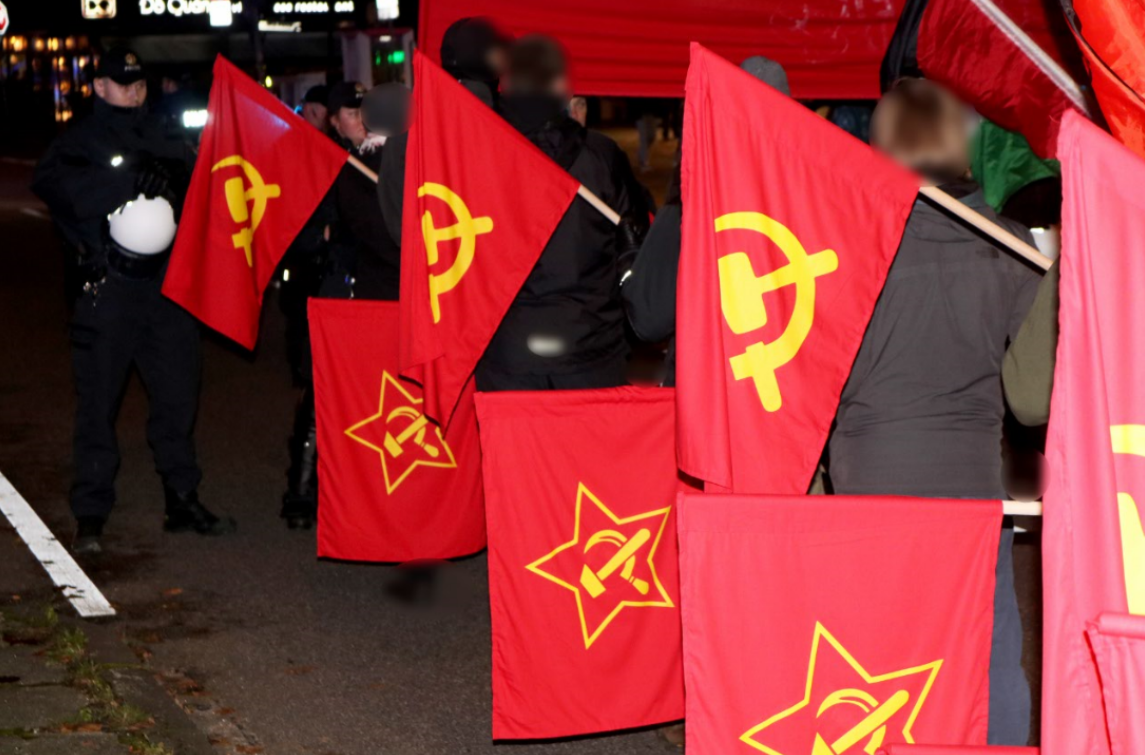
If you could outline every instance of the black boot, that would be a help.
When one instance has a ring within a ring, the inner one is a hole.
[[[176,533],[193,531],[203,535],[221,535],[234,532],[237,528],[237,522],[231,517],[218,517],[201,504],[196,491],[181,493],[165,487],[166,504],[165,519],[163,527],[166,532]]]
[[[281,517],[286,519],[289,529],[311,529],[316,521],[317,497],[317,453],[315,412],[313,388],[308,386],[296,409],[294,428],[289,444],[291,463],[287,473],[288,488],[282,499]]]
[[[77,518],[77,530],[72,546],[73,553],[80,556],[96,555],[102,553],[101,538],[105,520],[100,517],[85,516]]]

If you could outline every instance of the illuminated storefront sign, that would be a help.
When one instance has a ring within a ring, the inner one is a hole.
[[[332,4],[334,13],[353,13],[355,8],[353,0],[336,0],[332,3],[325,0],[299,0],[289,1],[281,0],[273,3],[272,10],[277,14],[303,13],[312,14],[330,12]]]
[[[178,17],[186,15],[206,15],[210,10],[211,0],[139,0],[139,6],[140,14],[144,16],[161,16],[166,15]],[[242,12],[242,2],[231,2],[232,13],[238,14]]]

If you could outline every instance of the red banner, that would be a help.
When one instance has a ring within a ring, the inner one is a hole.
[[[1129,717],[1112,714],[1133,705],[1139,723],[1142,699],[1119,699],[1126,684],[1107,685],[1106,668],[1086,632],[1101,614],[1145,614],[1145,542],[1140,509],[1145,496],[1145,361],[1140,346],[1145,340],[1145,305],[1138,290],[1145,277],[1145,256],[1139,252],[1145,235],[1145,162],[1081,116],[1068,115],[1063,121],[1059,151],[1063,169],[1063,246],[1061,258],[1059,336],[1047,446],[1050,486],[1046,489],[1043,539],[1044,623],[1042,706],[1042,751],[1048,755],[1108,755],[1111,741],[1118,744],[1111,752],[1142,752],[1145,742],[1130,746]],[[1117,642],[1133,647],[1121,660],[1137,659],[1117,674],[1136,677],[1136,689],[1145,688],[1145,639],[1126,637]]]
[[[878,70],[902,6],[902,0],[872,3],[825,0],[642,0],[550,0],[526,3],[516,0],[420,0],[419,46],[437,60],[444,31],[461,17],[487,16],[512,34],[543,33],[560,40],[569,50],[573,85],[579,95],[682,97],[690,42],[697,41],[735,63],[751,55],[765,55],[785,65],[794,96],[803,99],[871,99],[879,97]],[[1049,37],[1048,22],[1041,0],[1003,0],[1002,6],[1038,40]]]
[[[898,498],[742,496],[686,494],[679,503],[679,537],[687,715],[687,751],[703,753],[857,753],[896,743],[985,744],[987,728],[994,573],[1001,518],[1000,502]]]
[[[188,310],[202,322],[250,350],[256,345],[263,293],[285,251],[316,208],[347,159],[347,154],[291,111],[275,97],[219,55],[215,63],[207,118],[162,293]]]
[[[493,637],[493,734],[496,739],[560,737],[656,724],[683,717],[683,689],[674,505],[677,493],[686,487],[678,481],[674,455],[674,393],[669,389],[625,388],[573,391],[482,393],[477,396],[488,508],[490,589]]]
[[[1042,46],[1028,35],[1023,28],[1048,26],[1044,8],[1034,5],[1031,10],[1044,16],[1041,23],[1019,25],[990,0],[929,0],[918,34],[917,52],[919,64],[926,76],[943,84],[985,116],[1002,127],[1022,134],[1036,153],[1046,158],[1055,156],[1057,133],[1063,113],[1074,110],[1086,111],[1085,97],[1076,82]]]
[[[352,560],[397,562],[449,558],[471,554],[485,547],[484,511],[479,449],[471,383],[463,393],[456,420],[446,433],[426,419],[420,388],[397,377],[397,302],[311,299],[309,305],[317,415],[319,465],[318,556]]]
[[[689,474],[734,492],[806,493],[835,413],[841,392],[917,194],[918,179],[814,113],[695,44],[684,117],[689,147],[683,153],[683,238],[678,293],[679,466]]]
[[[1089,40],[1075,29],[1075,37],[1082,52],[1091,76],[1091,85],[1106,122],[1115,137],[1139,156],[1145,158],[1145,90],[1135,91],[1103,58],[1101,53],[1090,44]],[[1136,64],[1136,58],[1145,59],[1145,49],[1135,49],[1122,51],[1123,58],[1117,61],[1122,69]],[[1105,48],[1105,55],[1116,55],[1118,51],[1111,44]],[[1138,82],[1145,75],[1144,71],[1136,71],[1130,78]],[[1138,13],[1145,16],[1145,8],[1141,8]]]
[[[577,191],[578,183],[502,119],[419,52],[414,57],[413,119],[407,147],[401,269],[401,371],[424,386],[427,414],[448,427],[463,387]]]

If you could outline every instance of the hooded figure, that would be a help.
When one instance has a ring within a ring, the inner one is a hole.
[[[625,384],[627,349],[619,282],[629,263],[624,254],[631,245],[614,224],[581,199],[574,199],[498,328],[476,370],[478,390],[528,390],[608,387]],[[553,40],[537,35],[520,39],[510,51],[510,66],[498,107],[505,119],[558,165],[624,217],[647,217],[626,155],[608,137],[589,131],[568,116],[565,107],[570,98],[564,53]]]

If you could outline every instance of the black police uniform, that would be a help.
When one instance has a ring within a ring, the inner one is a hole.
[[[76,251],[87,282],[75,306],[71,328],[72,357],[77,399],[74,445],[74,480],[69,498],[83,537],[85,522],[95,528],[87,534],[97,536],[115,501],[114,480],[121,459],[114,424],[131,367],[137,366],[151,404],[146,434],[167,494],[167,530],[195,529],[203,533],[230,529],[198,504],[196,491],[201,479],[192,434],[197,409],[200,369],[199,330],[190,315],[160,294],[169,250],[137,261],[117,252],[107,234],[108,215],[141,193],[166,196],[178,215],[193,159],[189,145],[141,108],[118,108],[97,97],[93,115],[54,141],[35,170],[32,190],[45,201],[60,232]]]
[[[378,203],[374,183],[353,166],[346,164],[309,224],[329,229],[329,237],[324,249],[326,260],[316,294],[324,298],[356,298],[374,300],[397,300],[399,288],[400,246],[388,235]],[[292,529],[312,527],[317,507],[317,455],[315,409],[312,379],[307,374],[303,393],[295,409],[293,428],[288,444],[291,459],[287,474],[287,490],[283,497],[281,515]],[[331,115],[344,107],[361,108],[364,89],[354,82],[342,82],[331,87],[328,109]],[[339,143],[366,166],[377,172],[381,166],[383,146],[366,152],[354,147],[347,140],[338,139]]]

